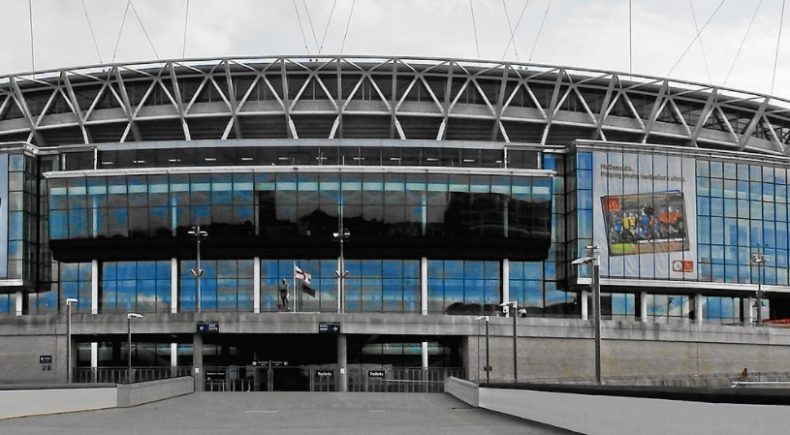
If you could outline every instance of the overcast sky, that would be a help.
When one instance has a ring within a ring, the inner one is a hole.
[[[633,66],[634,73],[675,78],[723,85],[759,2],[760,6],[726,86],[769,94],[783,0],[726,0],[702,34],[705,57],[699,43],[695,43],[672,72],[672,68],[697,33],[692,15],[692,3],[700,29],[720,4],[721,0],[632,0]],[[121,62],[181,57],[187,0],[133,0],[119,37],[119,32],[128,0],[32,0],[35,62],[36,70],[94,64],[113,60]],[[628,72],[628,0],[543,0],[530,0],[515,34],[515,43],[505,52],[510,36],[502,0],[472,0],[479,44],[479,58],[529,61],[538,63],[623,71]],[[353,0],[190,0],[185,57],[221,57],[239,55],[317,54],[323,40],[322,54],[339,54]],[[478,58],[469,0],[356,0],[343,53],[352,54]],[[32,70],[28,0],[1,0],[3,18],[0,33],[0,75]],[[790,99],[790,20],[784,20],[774,94]],[[526,1],[504,0],[514,29]],[[99,51],[95,48],[83,5],[83,1],[93,27]],[[536,47],[535,41],[548,4],[550,8]],[[301,33],[295,5],[305,34]],[[134,9],[144,25],[139,24]]]

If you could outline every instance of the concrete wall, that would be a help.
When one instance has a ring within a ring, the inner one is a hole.
[[[478,388],[476,384],[454,378],[445,381],[445,391],[472,406],[479,407],[587,434],[607,434],[617,433],[640,434],[693,433],[731,433],[768,434],[786,433],[787,426],[790,422],[790,410],[788,406],[774,405],[753,405],[700,402],[587,394],[562,393],[517,389]]]
[[[790,372],[790,330],[782,328],[763,328],[681,324],[675,325],[628,322],[604,322],[602,349],[602,377],[697,375],[720,373],[739,374],[745,367],[750,372]],[[518,361],[518,380],[567,379],[591,379],[594,374],[594,346],[591,327],[584,321],[554,320],[558,327],[548,331],[547,324],[519,318]],[[512,324],[507,324],[508,319],[496,319],[501,323],[496,327],[492,327],[489,339],[490,345],[491,382],[513,381],[513,351]],[[485,336],[474,334],[467,337],[463,358],[467,368],[468,380],[485,381]]]
[[[0,390],[0,419],[28,416],[112,408],[116,406],[117,400],[117,392],[115,386],[106,386],[95,388],[63,388],[41,389],[7,390]]]
[[[721,326],[712,324],[669,324],[616,321],[603,321],[603,377],[622,376],[728,373],[740,373],[744,367],[751,372],[790,372],[790,328]],[[190,341],[197,321],[217,321],[223,334],[316,334],[319,322],[340,322],[344,333],[357,334],[407,336],[417,341],[422,337],[453,336],[462,338],[461,356],[470,380],[484,379],[484,372],[478,369],[484,364],[485,347],[484,324],[471,316],[396,314],[365,314],[297,313],[286,316],[276,313],[151,313],[134,324],[135,339],[148,340],[150,336],[176,335]],[[520,318],[518,322],[518,345],[519,379],[589,379],[593,373],[593,322],[578,319]],[[48,383],[65,381],[65,315],[37,315],[19,317],[0,315],[0,382],[37,382]],[[512,381],[512,319],[492,317],[490,327],[492,381]],[[74,314],[73,331],[76,340],[89,341],[99,335],[125,337],[127,324],[125,316],[116,314]],[[39,355],[53,355],[51,370],[43,370],[38,361]]]
[[[29,416],[133,406],[193,393],[194,389],[194,379],[190,377],[177,378],[126,385],[102,384],[74,384],[57,386],[50,388],[40,385],[20,385],[0,390],[0,419]]]
[[[752,405],[696,402],[673,400],[561,393],[536,391],[481,388],[479,392],[479,407],[591,435],[619,433],[638,434],[699,433],[770,434],[786,433],[790,420],[790,410],[787,406],[775,405]]]
[[[455,397],[472,406],[477,407],[479,406],[479,389],[476,383],[452,377],[445,380],[444,387],[445,392]]]
[[[144,382],[128,385],[118,385],[117,392],[117,407],[128,407],[193,393],[194,391],[194,378],[190,377],[182,377],[178,378],[148,382]]]

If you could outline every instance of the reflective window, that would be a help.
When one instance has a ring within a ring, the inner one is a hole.
[[[99,301],[99,313],[150,312],[169,312],[171,305],[171,261],[122,261],[120,262],[102,262],[101,267],[101,273]]]
[[[254,264],[253,260],[201,260],[201,267],[203,274],[200,279],[200,309],[205,312],[218,311],[253,311]],[[194,311],[196,307],[197,279],[191,271],[196,268],[195,260],[180,260],[179,299],[178,303],[179,311]]]

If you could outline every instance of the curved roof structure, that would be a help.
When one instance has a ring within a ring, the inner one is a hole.
[[[336,138],[464,140],[560,145],[580,138],[673,145],[787,155],[790,142],[790,100],[716,86],[607,71],[521,63],[436,58],[337,56],[288,56],[175,60],[62,69],[0,77],[0,142],[25,141],[41,146],[163,140],[278,138]]]

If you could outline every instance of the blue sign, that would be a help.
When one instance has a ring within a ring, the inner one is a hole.
[[[197,332],[204,333],[219,333],[219,322],[197,322]]]
[[[340,323],[336,323],[320,322],[319,325],[319,331],[318,329],[319,334],[340,334]]]
[[[53,359],[52,356],[53,355],[40,355],[39,360],[41,365],[42,364],[52,364]]]

